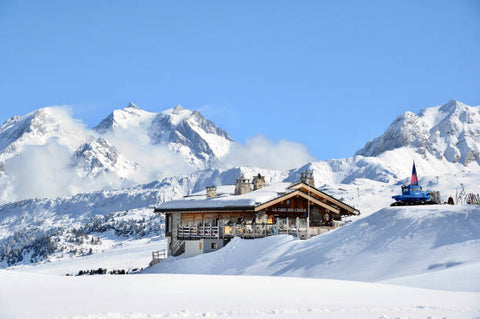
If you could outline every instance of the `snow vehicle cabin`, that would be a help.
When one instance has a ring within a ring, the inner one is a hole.
[[[441,204],[439,191],[423,191],[421,186],[418,183],[418,179],[415,164],[415,162],[413,162],[411,181],[409,185],[402,186],[402,195],[391,196],[396,202],[392,203],[391,206],[421,205]]]
[[[206,191],[187,196],[182,199],[165,202],[155,209],[156,213],[165,214],[166,226],[166,236],[169,241],[169,254],[177,256],[183,253],[187,256],[192,256],[221,248],[235,236],[246,238],[257,238],[280,234],[290,234],[302,239],[306,239],[343,225],[342,217],[360,214],[359,210],[315,188],[312,170],[301,173],[301,181],[293,184],[284,182],[265,184],[265,177],[259,174],[251,180],[243,176],[237,179],[235,185],[209,186]]]

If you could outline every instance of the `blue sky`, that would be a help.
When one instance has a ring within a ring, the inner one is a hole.
[[[262,134],[274,141],[285,139],[305,144],[318,159],[349,157],[369,140],[381,134],[398,115],[407,110],[416,112],[423,108],[444,103],[453,98],[470,105],[480,105],[480,1],[141,1],[16,1],[0,0],[0,121],[17,114],[21,115],[41,107],[66,104],[73,106],[74,116],[93,126],[115,109],[123,107],[132,101],[144,109],[156,112],[179,104],[192,109],[198,109],[242,144],[249,137]]]

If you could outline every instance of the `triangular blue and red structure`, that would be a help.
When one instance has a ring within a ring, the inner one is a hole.
[[[413,166],[412,171],[411,181],[410,185],[418,185],[418,181],[416,169],[415,164],[415,162],[413,162]]]

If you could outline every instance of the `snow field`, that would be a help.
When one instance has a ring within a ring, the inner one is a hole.
[[[110,240],[110,248],[103,247],[104,250],[90,255],[78,257],[64,256],[57,258],[59,256],[52,256],[49,261],[35,265],[28,264],[11,267],[9,269],[17,271],[62,276],[67,274],[76,275],[81,270],[96,270],[100,268],[107,269],[108,271],[115,270],[121,270],[130,271],[134,269],[141,269],[147,267],[152,259],[152,252],[165,249],[168,247],[165,239],[156,239],[142,238],[142,239],[119,242],[119,241]],[[105,238],[101,240],[105,243]]]
[[[405,318],[472,318],[480,315],[479,305],[480,293],[472,293],[428,290],[379,284],[333,280],[277,277],[242,276],[174,275],[150,274],[123,276],[61,277],[21,273],[2,270],[0,274],[0,317],[5,319],[16,318],[195,318],[202,317],[225,318]]]
[[[143,263],[149,261],[151,251],[165,246],[165,241],[132,240],[130,244],[89,256],[55,261],[21,269],[0,271],[0,318],[101,318],[232,318],[465,318],[480,318],[480,207],[436,205],[419,207],[394,207],[385,209],[331,232],[303,241],[285,235],[253,240],[234,239],[225,247],[215,252],[190,258],[172,257],[137,274],[70,277],[53,276],[84,268],[88,269],[133,263]]]

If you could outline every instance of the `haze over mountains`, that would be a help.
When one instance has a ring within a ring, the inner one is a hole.
[[[141,232],[141,227],[146,227],[144,218],[155,218],[150,207],[165,201],[203,190],[210,185],[232,184],[242,174],[248,177],[261,173],[266,176],[267,183],[279,181],[296,182],[304,169],[313,169],[317,187],[360,209],[363,217],[391,204],[391,196],[399,192],[401,183],[408,183],[412,160],[416,162],[421,185],[425,188],[439,190],[444,201],[459,189],[462,182],[469,191],[477,192],[480,175],[480,107],[473,107],[453,100],[443,105],[425,109],[417,115],[407,112],[397,118],[383,135],[369,142],[351,158],[313,161],[305,147],[294,142],[272,143],[261,137],[254,138],[250,145],[239,145],[223,130],[197,112],[177,107],[158,113],[147,112],[132,104],[123,109],[114,111],[92,129],[87,128],[62,108],[44,108],[22,116],[9,119],[0,128],[1,195],[0,218],[0,262],[5,266],[31,260],[33,252],[48,238],[67,243],[74,229],[115,231],[115,245],[121,245],[132,236],[140,238],[160,238],[152,232]],[[102,251],[106,246],[86,246],[72,253],[66,245],[56,245],[38,255],[34,260],[40,260],[52,254],[68,254],[82,255],[91,248]],[[128,226],[113,223],[114,214],[140,209],[144,213],[133,215],[132,225]],[[276,164],[280,157],[281,165]]]

